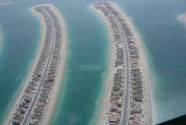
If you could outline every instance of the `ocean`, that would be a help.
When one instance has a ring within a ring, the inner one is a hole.
[[[0,60],[0,123],[1,125],[19,92],[22,86],[32,64],[33,59],[36,54],[37,46],[39,45],[40,29],[39,21],[33,16],[28,9],[32,6],[45,3],[54,4],[63,15],[67,31],[68,44],[66,65],[61,88],[55,110],[50,124],[55,125],[85,125],[89,124],[94,125],[99,114],[101,102],[103,96],[105,83],[104,80],[106,78],[109,53],[109,40],[106,26],[102,20],[100,19],[88,9],[88,6],[97,2],[102,2],[99,0],[62,0],[18,0],[15,4],[4,6],[0,6],[0,27],[4,39],[0,43],[1,47]],[[148,0],[150,1],[143,0],[139,1],[129,0],[116,0],[118,1],[110,0],[117,4],[132,20],[141,37],[143,47],[147,55],[148,63],[150,74],[151,82],[153,113],[153,124],[155,124],[186,114],[186,100],[185,96],[186,80],[186,55],[186,28],[182,23],[177,20],[177,16],[186,10],[186,1],[182,0],[178,1],[170,0]]]

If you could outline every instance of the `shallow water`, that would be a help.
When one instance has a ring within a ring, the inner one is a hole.
[[[102,21],[87,9],[90,4],[98,2],[100,0],[83,0],[79,1],[65,0],[48,0],[46,1],[42,0],[38,1],[34,0],[30,1],[25,0],[21,0],[14,4],[0,7],[0,24],[3,30],[3,34],[2,51],[0,57],[0,124],[6,115],[8,110],[15,98],[20,88],[34,57],[35,51],[37,47],[40,33],[40,28],[38,20],[34,18],[28,10],[28,8],[38,4],[47,3],[51,3],[55,5],[63,15],[67,27],[68,43],[68,55],[62,87],[59,96],[52,122],[51,124],[82,125],[87,125],[94,116],[99,114],[99,111],[93,112],[98,108],[100,103],[96,104],[97,100],[104,96],[99,94],[104,90],[104,79],[103,74],[106,70],[107,64],[106,60],[108,56],[108,38],[106,28]],[[133,21],[139,32],[142,38],[146,53],[147,53],[148,61],[152,83],[153,95],[153,117],[154,123],[160,122],[185,114],[186,110],[185,106],[186,100],[185,84],[186,76],[185,78],[186,58],[185,54],[186,52],[186,31],[182,23],[180,23],[175,17],[180,13],[186,11],[185,7],[186,3],[184,0],[177,1],[169,0],[153,0],[147,1],[143,0],[139,1],[129,0],[118,0],[116,3],[124,10]]]

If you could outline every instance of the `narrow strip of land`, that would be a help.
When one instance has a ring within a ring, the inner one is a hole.
[[[16,2],[3,2],[5,3],[0,3],[0,6],[3,6],[15,3]]]
[[[51,5],[42,5],[31,8],[31,10],[40,20],[41,25],[42,23],[43,34],[41,47],[38,49],[43,50],[38,53],[40,56],[34,61],[38,63],[34,66],[34,72],[30,78],[28,84],[24,86],[22,91],[19,96],[18,101],[21,101],[16,105],[16,109],[13,108],[8,118],[5,122],[5,124],[21,125],[25,125],[27,124],[31,125],[40,124],[48,124],[51,117],[52,111],[60,87],[61,77],[62,77],[65,60],[66,50],[66,35],[63,21],[60,15],[55,8]],[[54,101],[51,104],[50,101]],[[12,116],[11,118],[10,120],[10,116]],[[47,109],[50,108],[50,110]]]
[[[94,4],[95,10],[102,16],[104,15],[103,19],[106,18],[105,22],[110,24],[109,29],[111,28],[114,39],[114,44],[112,44],[114,49],[115,57],[113,57],[114,60],[110,68],[114,71],[112,75],[111,73],[109,77],[110,79],[108,84],[111,87],[106,87],[107,89],[108,95],[106,103],[103,103],[104,111],[100,117],[98,124],[103,124],[107,125],[108,124],[113,125],[117,124],[126,125],[142,124],[143,125],[148,124],[152,124],[151,107],[149,91],[150,86],[149,79],[147,74],[148,72],[146,66],[145,60],[142,55],[142,49],[140,45],[136,35],[128,21],[126,21],[125,17],[116,5],[105,2]]]

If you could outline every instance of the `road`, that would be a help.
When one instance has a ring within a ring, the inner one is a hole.
[[[120,30],[120,32],[122,36],[122,40],[125,47],[123,47],[124,51],[125,65],[125,88],[124,97],[124,101],[123,105],[124,104],[122,108],[122,112],[120,124],[123,125],[127,125],[128,123],[128,117],[129,111],[128,111],[130,104],[130,82],[129,84],[130,76],[130,61],[129,57],[128,48],[126,37],[125,38],[124,32],[120,23],[116,16],[105,6],[108,12],[112,15]]]
[[[28,110],[28,111],[22,123],[22,125],[26,125],[28,122],[30,116],[32,112],[36,102],[38,98],[38,96],[40,92],[41,88],[45,78],[48,67],[49,69],[49,64],[51,59],[52,51],[54,47],[55,37],[55,26],[54,21],[52,17],[48,11],[45,12],[49,15],[49,16],[51,20],[52,24],[52,45],[50,51],[50,53],[45,65],[43,73],[41,77],[41,80],[38,86],[38,89],[36,91],[34,98],[33,98]]]

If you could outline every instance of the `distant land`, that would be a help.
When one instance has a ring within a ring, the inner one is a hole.
[[[2,2],[4,3],[0,3],[0,6],[3,6],[15,3],[16,2]]]
[[[186,12],[182,13],[184,14],[179,15],[178,20],[179,20],[184,23],[186,24]]]

